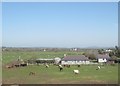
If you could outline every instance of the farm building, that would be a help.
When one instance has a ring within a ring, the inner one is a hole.
[[[99,63],[106,62],[109,60],[110,60],[110,58],[108,54],[98,54],[97,56],[97,60]]]
[[[105,52],[109,52],[108,53],[113,51],[111,49],[107,49],[106,51],[105,49]]]
[[[86,58],[84,55],[79,55],[77,56],[66,56],[61,60],[61,64],[64,65],[74,65],[85,64],[89,64],[90,62],[87,56]]]
[[[50,64],[55,62],[55,60],[54,59],[42,58],[38,58],[37,60],[36,58],[36,63],[39,64],[49,63]]]

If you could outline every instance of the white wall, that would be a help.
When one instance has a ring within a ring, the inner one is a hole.
[[[105,59],[98,59],[98,62],[107,62],[107,60]]]
[[[67,65],[71,65],[84,64],[89,64],[91,62],[87,61],[61,61],[61,64],[64,65],[69,64]]]

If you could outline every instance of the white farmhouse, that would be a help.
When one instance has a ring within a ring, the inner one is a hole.
[[[61,60],[61,64],[64,65],[76,65],[85,64],[89,64],[90,62],[87,56],[86,58],[84,55],[78,55],[76,56],[66,56]]]
[[[99,63],[103,63],[104,61],[104,63],[108,61],[110,58],[108,54],[99,54],[98,56],[97,54],[97,59]]]
[[[110,49],[105,50],[106,53],[109,53],[113,51]]]

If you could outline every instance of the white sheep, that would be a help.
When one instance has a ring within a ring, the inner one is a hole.
[[[61,68],[63,68],[62,65],[57,65]]]
[[[49,65],[47,64],[45,64],[46,68],[49,68]]]
[[[72,71],[76,74],[79,74],[79,70],[74,70]]]
[[[96,70],[102,69],[101,68],[99,65]]]
[[[98,70],[99,69],[102,67],[98,66]]]
[[[61,72],[63,69],[62,65],[58,65],[58,66]]]

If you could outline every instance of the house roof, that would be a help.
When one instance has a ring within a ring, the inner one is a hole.
[[[99,58],[110,59],[110,56],[107,54],[98,54],[97,56],[98,60]]]
[[[77,56],[66,56],[61,60],[64,61],[82,61],[89,60],[88,57],[83,56],[85,55],[79,55]]]

